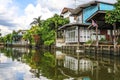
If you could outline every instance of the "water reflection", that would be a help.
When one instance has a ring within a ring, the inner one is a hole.
[[[108,57],[108,55],[96,54],[91,53],[89,54],[83,54],[79,53],[73,54],[72,52],[70,53],[71,52],[67,53],[61,52],[61,57],[62,55],[66,55],[61,58],[62,59],[57,59],[57,65],[58,65],[61,72],[62,74],[63,72],[63,75],[68,77],[72,77],[72,79],[79,80],[120,80],[120,75],[119,77],[120,71],[120,58],[118,57],[114,57],[109,55]],[[60,55],[57,55],[58,58]]]
[[[9,74],[13,71],[14,74],[8,75],[2,75],[2,72],[0,75],[0,80],[49,80],[47,79],[57,80],[56,74],[57,70],[56,66],[55,65],[55,58],[54,54],[53,54],[48,51],[39,50],[31,49],[14,48],[4,48],[0,49],[0,50],[2,57],[0,57],[0,59],[3,59],[1,60],[6,62],[4,63],[8,65],[3,66],[1,62],[0,65],[0,71],[1,69],[0,73],[1,71],[8,72],[4,74],[8,74],[7,73]],[[25,74],[29,74],[26,76],[30,75],[26,79]],[[62,76],[62,74],[60,73],[58,74],[57,72],[57,76],[58,75]],[[63,80],[63,77],[61,79],[60,76],[58,80]],[[12,67],[14,69],[9,69]],[[8,78],[6,78],[4,77],[8,76]],[[10,75],[10,79],[9,77]],[[23,66],[25,67],[22,67]]]
[[[32,76],[33,74],[29,72],[30,68],[29,66],[23,63],[19,62],[18,63],[15,59],[14,63],[11,58],[7,58],[4,54],[0,54],[0,62],[1,60],[0,65],[0,80],[30,80],[35,78],[32,78]]]
[[[3,48],[1,49],[0,50],[0,80],[51,80],[49,79],[54,80],[120,80],[120,75],[119,77],[120,71],[120,58],[118,57],[114,57],[110,55],[97,54],[89,53],[85,53],[85,54],[69,52],[61,51],[52,52],[45,50],[40,50],[42,49],[36,50],[37,49],[19,48]]]

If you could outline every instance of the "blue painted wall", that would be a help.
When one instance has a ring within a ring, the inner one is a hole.
[[[99,3],[99,5],[87,7],[88,8],[83,9],[83,23],[87,23],[86,20],[97,11],[99,10],[97,9],[104,10],[113,10],[114,8],[115,7],[111,4]]]
[[[97,11],[98,11],[98,5],[96,6],[91,6],[84,9],[83,10],[83,23],[87,23],[85,22],[86,20],[87,19],[93,14]]]
[[[114,6],[109,4],[101,3],[100,4],[100,10],[113,10],[114,8]]]

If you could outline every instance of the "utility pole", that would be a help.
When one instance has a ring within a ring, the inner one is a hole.
[[[75,9],[76,7],[76,0],[74,0],[75,2]]]
[[[78,5],[82,4],[88,1],[82,0],[74,0],[75,4],[75,8],[77,8],[77,4]]]

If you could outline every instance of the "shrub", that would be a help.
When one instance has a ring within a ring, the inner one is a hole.
[[[87,40],[89,41],[85,42],[85,44],[90,44],[94,41],[91,40]]]
[[[101,38],[100,41],[106,41],[106,39],[105,38]]]

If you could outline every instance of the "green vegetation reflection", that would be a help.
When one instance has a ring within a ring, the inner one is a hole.
[[[27,51],[23,51],[19,49],[13,48],[4,48],[0,50],[2,53],[3,54],[9,58],[10,58],[14,61],[16,61],[16,60],[21,62],[24,63],[25,63],[31,67],[30,73],[31,71],[34,75],[36,77],[40,78],[40,76],[43,76],[47,78],[48,79],[57,80],[55,79],[60,80],[64,80],[62,79],[67,78],[61,74],[57,67],[55,63],[55,55],[51,53],[48,51],[44,51],[33,49],[28,50],[30,49],[24,49]]]

